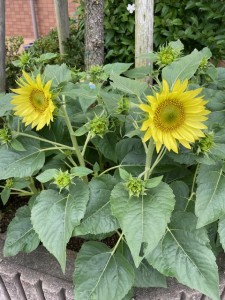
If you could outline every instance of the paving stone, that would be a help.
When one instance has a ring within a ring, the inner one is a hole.
[[[74,269],[75,252],[69,251],[67,253],[67,262],[66,273],[63,274],[58,263],[52,255],[48,253],[44,247],[40,246],[32,254],[25,254],[21,253],[14,257],[4,258],[2,252],[4,241],[3,242],[4,236],[0,235],[0,300],[74,300],[73,296],[72,281],[72,276]],[[190,289],[176,282],[176,279],[168,278],[168,288],[150,288],[142,289],[136,288],[133,300],[210,300],[209,298],[196,291]],[[220,276],[220,280],[221,300],[225,300],[225,277],[224,273],[225,269],[225,255],[223,254],[218,260]],[[106,299],[95,299],[98,300],[108,300]]]

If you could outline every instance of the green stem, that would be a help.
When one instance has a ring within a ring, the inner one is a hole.
[[[165,154],[166,153],[166,149],[164,146],[160,151],[157,158],[156,159],[150,168],[149,173],[149,177],[156,166],[161,160]],[[144,170],[144,172],[140,173],[138,176],[138,178],[142,178],[140,177],[144,176],[147,171],[148,170]]]
[[[29,187],[31,191],[34,195],[39,193],[38,192],[38,191],[35,185],[33,177],[30,177],[30,183]]]
[[[195,195],[194,188],[197,176],[199,167],[199,164],[197,164],[193,179],[192,186],[189,198],[188,197],[187,203],[184,210],[185,212],[187,208],[194,195]]]
[[[106,173],[112,170],[122,167],[134,167],[138,165],[116,165],[118,166],[114,166],[105,170],[101,173],[98,175],[101,176]],[[141,165],[140,165],[138,166],[143,166]]]
[[[60,147],[50,147],[48,148],[44,148],[39,150],[39,152],[43,152],[47,151],[58,150],[61,152],[60,150],[65,149],[63,147],[59,148]]]
[[[75,161],[73,160],[72,156],[67,156],[67,159],[71,162],[74,167],[78,166],[77,165]]]
[[[149,179],[150,173],[150,169],[152,160],[152,156],[155,148],[155,146],[153,142],[153,141],[152,137],[149,141],[148,147],[146,155],[146,160],[145,171],[144,180],[145,180]]]
[[[90,141],[91,137],[91,133],[89,132],[86,139],[84,146],[83,145],[82,153],[81,153],[84,158],[84,156],[85,152],[89,141]]]
[[[74,150],[77,156],[79,162],[81,167],[82,166],[85,167],[85,164],[84,159],[80,151],[75,134],[74,133],[70,120],[66,110],[65,104],[61,106],[65,121],[68,129],[73,146],[73,150]]]
[[[21,193],[24,193],[25,195],[25,193],[29,195],[32,194],[28,191],[14,188],[10,188],[10,190]],[[1,185],[0,184],[0,188],[4,188],[3,189],[6,187]]]
[[[17,136],[23,136],[35,139],[41,141],[57,146],[61,147],[65,149],[73,150],[73,148],[69,146],[62,144],[52,141],[42,138],[32,135],[20,132],[17,132],[13,131],[12,134],[15,134]]]
[[[113,249],[111,253],[111,256],[113,256],[115,252],[118,247],[120,242],[123,237],[123,235],[125,234],[121,233],[119,239],[118,239],[116,244]]]
[[[149,174],[150,172],[150,175],[156,166],[161,160],[165,154],[167,150],[166,147],[163,147],[159,153],[158,157],[156,159],[150,169]]]
[[[12,195],[16,195],[20,197],[26,197],[31,196],[34,194],[31,192],[24,193],[20,192],[22,193],[18,192],[14,192],[10,193]]]
[[[143,102],[139,96],[137,94],[136,96],[137,98],[142,105],[143,103]]]

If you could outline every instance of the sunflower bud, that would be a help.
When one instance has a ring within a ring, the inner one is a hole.
[[[99,135],[97,136],[103,137],[103,136],[108,130],[108,119],[105,117],[103,117],[95,116],[89,123],[90,132],[92,136]]]
[[[97,65],[90,67],[88,79],[90,79],[90,82],[94,83],[99,82],[103,80],[103,81],[107,78],[102,66]]]
[[[10,189],[13,185],[14,181],[13,183],[13,178],[8,178],[10,179],[6,179],[5,187]]]
[[[135,196],[138,197],[145,194],[145,182],[139,178],[135,178],[131,176],[128,181],[125,185],[127,188],[129,192],[129,197]]]
[[[64,152],[64,153],[67,157],[72,155],[73,153],[73,151],[71,150],[66,149]]]
[[[208,59],[205,57],[203,57],[199,65],[199,69],[202,70],[206,70],[208,66]]]
[[[63,172],[63,171],[60,170],[56,175],[54,178],[55,179],[54,183],[60,188],[60,190],[68,186],[71,182],[72,177],[71,176],[68,172],[68,171]]]
[[[129,98],[123,96],[123,97],[120,98],[118,102],[118,106],[116,110],[116,111],[118,114],[122,114],[127,115],[129,113],[129,109],[130,105]]]
[[[168,46],[161,46],[159,51],[157,53],[157,61],[156,63],[161,67],[165,66],[170,64],[179,57],[180,57],[181,53],[181,51],[177,49],[172,48],[169,44]]]
[[[211,149],[214,145],[214,134],[211,132],[207,134],[206,133],[205,137],[204,137],[200,139],[197,152],[200,153],[206,153],[210,152]]]
[[[30,58],[30,53],[29,52],[25,52],[25,51],[20,55],[19,60],[22,66],[26,66],[29,62]]]
[[[5,124],[4,126],[1,130],[0,128],[0,142],[3,146],[3,144],[7,144],[8,145],[12,140],[12,138],[11,133],[9,129]]]

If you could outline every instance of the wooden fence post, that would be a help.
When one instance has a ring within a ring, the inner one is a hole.
[[[149,60],[143,59],[138,57],[142,54],[148,53],[153,51],[153,31],[154,9],[154,0],[135,0],[135,67],[145,66],[150,64]]]
[[[68,4],[68,0],[54,0],[55,11],[56,17],[58,34],[59,42],[60,53],[62,56],[65,52],[64,46],[63,43],[69,36],[69,21]]]

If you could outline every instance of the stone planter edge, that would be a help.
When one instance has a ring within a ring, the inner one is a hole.
[[[75,252],[68,250],[67,253],[67,266],[65,275],[62,273],[57,262],[51,254],[49,254],[43,246],[39,246],[35,251],[29,254],[25,254],[21,253],[14,257],[4,258],[2,252],[4,241],[4,235],[0,234],[0,300],[73,300],[72,275],[74,268]],[[133,291],[135,295],[133,299],[138,300],[210,300],[209,298],[176,282],[174,279],[168,279],[168,288],[137,288]],[[220,280],[221,300],[225,300],[225,280],[224,269],[225,271],[224,260],[225,256],[224,254],[219,258],[220,274]],[[106,299],[96,299],[99,300],[108,300]]]

